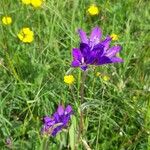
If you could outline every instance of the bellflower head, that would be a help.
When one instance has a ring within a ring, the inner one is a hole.
[[[44,135],[45,133],[49,135],[56,136],[56,134],[62,130],[63,128],[67,127],[67,125],[73,112],[72,109],[73,108],[69,105],[65,108],[61,105],[59,105],[56,112],[50,117],[49,116],[45,116],[43,119],[43,123],[42,132]]]
[[[106,64],[113,63],[123,62],[123,60],[115,55],[121,50],[121,46],[117,45],[110,47],[110,45],[112,38],[109,36],[107,36],[105,40],[101,40],[102,34],[101,28],[95,27],[92,31],[89,38],[87,37],[85,32],[84,31],[80,29],[78,30],[81,42],[80,43],[80,47],[78,48],[73,48],[72,53],[73,56],[72,67],[79,67],[83,70],[85,71],[88,67],[90,65],[102,65]]]

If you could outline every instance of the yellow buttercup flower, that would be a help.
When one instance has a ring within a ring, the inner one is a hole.
[[[20,40],[25,43],[31,43],[34,39],[34,35],[33,31],[30,30],[30,28],[24,27],[26,28],[22,28],[18,34],[19,35],[17,35]]]
[[[32,6],[36,7],[40,7],[42,4],[43,0],[31,0],[31,2]]]
[[[110,36],[114,42],[115,41],[118,40],[118,35],[113,33],[113,34],[110,35]]]
[[[110,79],[110,77],[106,75],[105,75],[101,78],[105,81],[109,81]]]
[[[22,4],[23,3],[27,5],[31,4],[33,7],[40,7],[42,4],[43,0],[22,0]]]
[[[12,18],[9,16],[4,16],[2,19],[2,23],[5,25],[10,25],[12,22]]]
[[[101,76],[101,74],[102,73],[98,72],[96,74],[97,77]]]
[[[93,4],[88,8],[87,12],[88,10],[88,12],[91,16],[98,15],[99,14],[99,10],[97,6]]]
[[[31,3],[31,0],[22,0],[22,3],[28,5]]]
[[[73,75],[65,75],[64,78],[64,82],[70,85],[71,84],[73,84],[75,80]]]

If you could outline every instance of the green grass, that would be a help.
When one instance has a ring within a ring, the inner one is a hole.
[[[76,100],[75,102],[69,88],[63,81],[63,77],[70,67],[71,59],[71,48],[78,46],[79,39],[76,30],[82,28],[89,33],[93,27],[98,26],[102,28],[103,32],[103,39],[107,34],[115,33],[119,35],[119,40],[112,44],[119,43],[123,48],[120,55],[124,60],[123,64],[108,65],[89,70],[85,86],[85,100],[81,107],[84,111],[84,133],[83,138],[92,150],[150,150],[150,77],[150,49],[149,38],[150,4],[148,0],[105,0],[107,1],[97,0],[96,3],[100,9],[100,15],[93,17],[89,16],[86,11],[89,5],[95,2],[92,0],[46,0],[41,8],[35,9],[31,6],[26,6],[21,3],[21,0],[0,0],[0,19],[6,15],[10,15],[14,22],[9,26],[5,26],[0,22],[0,94],[0,149],[9,149],[4,142],[9,136],[12,140],[12,149],[25,150],[35,150],[42,149],[47,143],[51,150],[65,149],[75,141],[77,144],[77,137],[79,117],[79,93],[81,73],[80,69],[75,69],[71,72],[74,76],[76,80],[73,89]],[[51,115],[60,103],[73,105],[74,115],[68,129],[61,133],[55,138],[44,139],[40,134],[42,123],[42,117],[45,115]],[[17,34],[22,27],[29,27],[34,31],[35,39],[31,44],[24,44],[17,38]],[[110,80],[106,83],[99,77],[94,76],[98,71],[102,73],[110,76]],[[77,150],[84,149],[84,143],[79,143]],[[69,129],[71,135],[69,136]]]

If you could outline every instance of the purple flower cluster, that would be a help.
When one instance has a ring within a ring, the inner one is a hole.
[[[85,71],[88,67],[90,65],[102,65],[110,63],[114,63],[123,62],[123,60],[115,55],[121,50],[121,46],[117,45],[112,47],[110,47],[110,45],[112,38],[109,36],[107,36],[105,40],[101,40],[102,36],[102,32],[100,28],[96,27],[92,30],[92,31],[89,38],[87,38],[87,36],[85,32],[81,29],[78,30],[81,42],[80,43],[80,47],[78,48],[73,48],[72,53],[73,56],[72,67],[79,67],[83,70]]]
[[[54,136],[56,136],[57,133],[61,131],[64,127],[67,127],[67,125],[70,119],[71,114],[72,116],[73,110],[72,112],[72,108],[69,104],[65,109],[62,105],[59,105],[56,112],[52,115],[52,117],[45,116],[43,119],[43,121],[42,134],[46,134]]]

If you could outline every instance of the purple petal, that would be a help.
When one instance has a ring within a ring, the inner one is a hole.
[[[106,53],[106,56],[111,58],[112,57],[116,55],[121,49],[121,46],[117,45],[119,46],[114,46],[109,49]]]
[[[116,57],[112,57],[114,58],[111,58],[112,63],[118,63],[123,62],[123,59]]]
[[[43,122],[45,126],[49,127],[54,125],[55,124],[55,120],[54,119],[47,116],[45,118],[44,116]]]
[[[58,115],[60,115],[60,116],[64,114],[64,107],[61,105],[59,105],[57,111]]]
[[[56,134],[62,130],[63,125],[61,125],[55,128],[54,129],[52,133],[52,136],[56,136]]]
[[[46,116],[43,118],[43,122],[46,123],[53,121],[52,120],[50,117]]]
[[[98,44],[93,47],[95,48],[93,48],[88,56],[88,58],[86,62],[86,64],[96,64],[98,60],[98,58],[102,57],[102,56],[104,52],[104,46],[100,44]]]
[[[84,71],[86,71],[86,70],[88,66],[86,65],[82,66],[79,67]]]
[[[60,117],[58,113],[59,112],[55,112],[53,115],[54,119],[56,123],[60,122]]]
[[[106,51],[109,47],[111,41],[111,37],[109,36],[107,36],[106,39],[101,42],[101,43],[104,47],[104,51]]]
[[[72,112],[72,107],[69,105],[68,105],[65,110],[65,116],[67,114],[71,114]]]
[[[86,64],[94,64],[97,57],[97,55],[98,51],[91,51],[89,56],[88,57],[87,62],[86,60]]]
[[[70,115],[68,115],[64,117],[62,121],[63,123],[64,128],[68,123],[70,119]]]
[[[80,49],[82,54],[84,58],[84,61],[86,61],[86,60],[90,54],[90,46],[89,48],[88,44],[82,43],[80,43]],[[81,58],[81,61],[83,64],[82,60]]]
[[[55,124],[55,120],[52,121],[47,124],[49,126],[53,126]]]
[[[104,46],[100,43],[96,45],[95,45],[92,51],[98,51],[96,52],[100,55],[99,56],[103,54],[104,52]]]
[[[84,50],[89,52],[90,48],[88,44],[84,43],[80,43],[80,47],[81,53],[84,53]]]
[[[95,50],[96,51],[92,50],[90,53],[90,55],[89,55],[87,60],[86,63],[87,64],[92,64],[90,65],[95,64],[95,62],[97,59],[97,57],[99,52]]]
[[[98,61],[97,65],[101,65],[105,64],[112,63],[111,59],[105,56],[98,58]]]
[[[71,64],[72,67],[79,67],[80,66],[80,62],[77,60],[73,60]]]
[[[100,28],[99,27],[95,27],[95,29],[94,27],[91,33],[90,37],[90,41],[93,46],[94,45],[98,44],[100,41],[102,36],[102,32]],[[93,43],[94,44],[92,44],[92,43]]]
[[[82,55],[80,49],[76,48],[73,48],[72,53],[74,59],[77,60],[81,61],[82,57]]]
[[[88,44],[88,40],[85,32],[81,29],[79,29],[78,32],[80,37],[81,43],[85,43]]]

